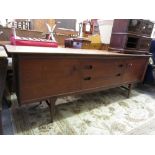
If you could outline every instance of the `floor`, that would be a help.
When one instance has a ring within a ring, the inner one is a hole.
[[[3,105],[2,118],[3,130],[3,134],[6,135],[13,135],[14,133],[13,128],[13,124],[11,120],[11,114],[8,106],[6,100],[3,99]]]
[[[9,109],[6,106],[3,112],[3,128],[4,134],[46,135],[94,135],[98,134],[107,135],[118,135],[123,134],[128,135],[147,134],[155,134],[155,86],[145,85],[140,85],[132,90],[130,98],[126,98],[127,94],[126,90],[120,88],[116,88],[103,91],[95,93],[87,94],[79,96],[72,96],[63,98],[59,98],[56,103],[56,114],[54,119],[54,123],[50,123],[50,116],[49,112],[48,107],[44,104],[38,106],[38,102],[31,105],[21,107],[17,106],[17,103],[15,95],[12,96],[12,101],[14,101],[13,108]]]
[[[127,134],[136,135],[155,135],[155,119],[151,119],[153,120],[149,121],[143,125],[138,128],[133,129],[132,131]]]

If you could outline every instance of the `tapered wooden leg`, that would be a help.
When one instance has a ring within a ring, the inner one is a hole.
[[[132,84],[128,84],[128,99],[130,96],[131,92]]]
[[[57,98],[51,98],[48,100],[46,100],[46,102],[49,107],[51,118],[51,122],[53,122],[53,118],[55,113],[55,103]]]
[[[128,84],[128,87],[122,86],[120,86],[128,91],[127,97],[129,98],[131,93],[132,85],[133,84]]]

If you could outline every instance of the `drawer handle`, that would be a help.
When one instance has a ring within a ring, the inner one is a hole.
[[[88,69],[92,69],[94,67],[91,65],[87,65],[83,68]]]
[[[119,67],[123,67],[123,64],[120,64]]]
[[[121,76],[120,72],[119,74],[115,75],[117,76]]]
[[[91,77],[85,77],[84,80],[91,80]]]

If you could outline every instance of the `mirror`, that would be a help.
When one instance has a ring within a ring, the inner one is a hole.
[[[91,28],[91,27],[90,23],[86,23],[86,32],[90,32]]]

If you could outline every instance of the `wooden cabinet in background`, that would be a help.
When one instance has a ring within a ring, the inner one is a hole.
[[[150,48],[151,39],[151,35],[154,25],[155,24],[148,20],[134,19],[115,19],[113,25],[112,33],[111,38],[109,50],[112,50],[127,53],[138,53],[136,52],[143,53],[148,53]]]
[[[150,37],[153,29],[154,23],[148,20],[136,19],[115,19],[113,24],[113,28],[112,33],[131,33],[139,35],[146,36]]]

